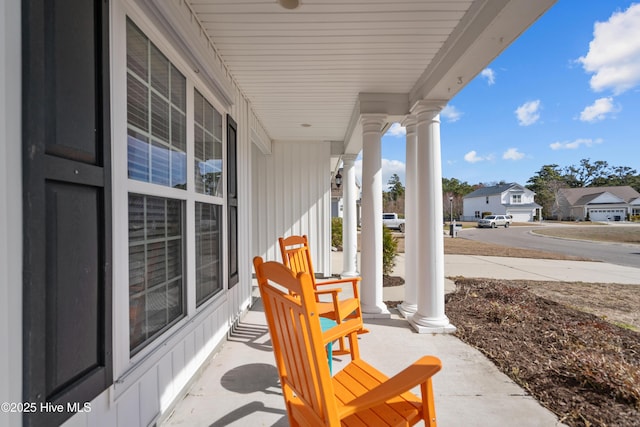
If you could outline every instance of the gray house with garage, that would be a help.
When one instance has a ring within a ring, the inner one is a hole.
[[[640,194],[630,186],[614,186],[608,187],[564,188],[558,191],[553,213],[553,217],[558,219],[582,221],[586,220],[597,221],[625,221],[631,216],[640,214]]]

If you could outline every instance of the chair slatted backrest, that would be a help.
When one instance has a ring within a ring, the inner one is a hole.
[[[274,262],[263,262],[260,257],[255,257],[254,263],[260,291],[264,306],[284,396],[289,416],[307,420],[309,425],[333,425],[340,422],[336,418],[337,409],[334,397],[333,386],[322,338],[322,333],[309,273],[295,273],[280,263]],[[291,426],[297,424],[290,419]]]
[[[310,274],[314,289],[316,288],[315,273],[313,268],[312,259],[307,236],[292,235],[286,238],[279,238],[279,243],[283,260],[283,263],[295,273],[306,272]]]

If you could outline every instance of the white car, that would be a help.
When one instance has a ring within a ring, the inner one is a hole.
[[[499,226],[503,226],[506,228],[508,228],[511,222],[511,216],[507,215],[489,215],[478,221],[477,226],[480,228],[486,227],[495,228]]]

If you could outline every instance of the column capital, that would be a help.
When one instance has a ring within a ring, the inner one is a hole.
[[[350,154],[344,154],[342,155],[342,159],[343,163],[354,163],[358,156],[358,154],[354,154],[348,153]]]
[[[438,115],[448,102],[447,100],[429,100],[425,99],[419,101],[412,106],[411,112],[419,122],[425,114],[429,114],[432,118]]]
[[[412,115],[408,115],[402,120],[401,125],[406,128],[406,131],[407,135],[415,134],[416,130],[417,121],[416,116]]]
[[[386,124],[387,120],[387,114],[362,114],[360,117],[360,121],[362,125],[363,129],[363,134],[374,132],[381,133],[382,127]]]

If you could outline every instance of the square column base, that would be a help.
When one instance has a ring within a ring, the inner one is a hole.
[[[420,334],[451,334],[456,332],[456,327],[451,324],[448,324],[444,326],[426,326],[417,324],[413,319],[411,315],[407,319],[413,328]]]

